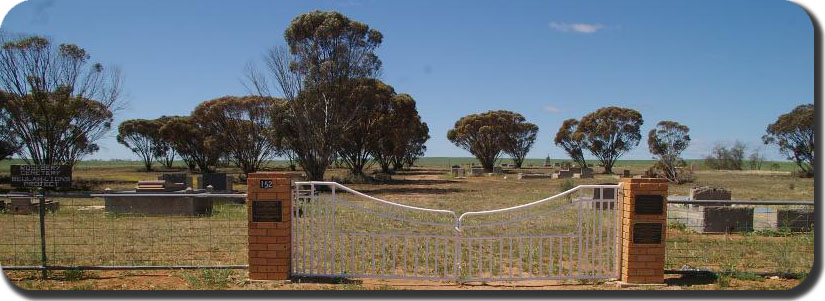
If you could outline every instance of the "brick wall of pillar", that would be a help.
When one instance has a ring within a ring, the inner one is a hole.
[[[255,280],[284,280],[289,279],[291,267],[291,232],[292,192],[294,181],[300,180],[300,174],[277,172],[260,172],[247,175],[248,245],[249,271],[249,278]],[[266,202],[269,201],[281,201],[281,222],[253,222],[253,207],[255,202]]]
[[[639,178],[622,178],[622,225],[621,238],[622,250],[621,281],[626,283],[643,284],[660,284],[664,282],[665,244],[667,225],[667,203],[668,185],[665,179]],[[638,196],[661,196],[662,202],[661,213],[651,214],[638,214],[636,210]],[[635,232],[645,226],[649,230],[657,225],[661,230],[661,239],[657,244],[646,241],[642,243],[634,243],[634,235],[643,235]]]

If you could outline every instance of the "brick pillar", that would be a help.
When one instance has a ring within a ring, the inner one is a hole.
[[[640,284],[663,284],[664,278],[665,246],[667,214],[667,195],[668,185],[666,179],[638,178],[621,178],[622,194],[622,224],[621,239],[622,249],[621,281],[625,283]]]
[[[293,181],[300,179],[300,175],[294,173],[272,172],[249,173],[247,180],[248,244],[249,279],[258,280],[285,280],[289,279],[291,267],[291,228],[292,194]]]

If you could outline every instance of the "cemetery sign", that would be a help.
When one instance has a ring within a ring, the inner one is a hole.
[[[11,183],[13,187],[26,188],[60,188],[71,187],[72,181],[72,167],[67,165],[11,165]]]

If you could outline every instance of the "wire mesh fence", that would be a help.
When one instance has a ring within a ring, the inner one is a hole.
[[[150,215],[139,213],[110,212],[106,207],[104,198],[50,198],[44,218],[46,255],[45,265],[52,267],[125,267],[218,266],[241,266],[247,264],[247,233],[246,212],[242,194],[239,199],[224,198],[210,201],[212,209],[203,214],[181,215]],[[36,197],[13,198],[15,203],[6,201],[0,219],[3,226],[3,238],[0,242],[0,262],[5,267],[31,267],[44,265],[41,250],[39,205]],[[165,206],[159,202],[150,206]]]
[[[720,272],[784,273],[808,273],[812,269],[814,258],[814,203],[800,202],[719,201],[671,201],[668,210],[668,227],[666,265],[666,269],[705,269]]]
[[[242,196],[213,200],[211,210],[201,214],[168,216],[107,211],[104,197],[64,196],[47,198],[53,202],[46,204],[44,217],[47,266],[58,269],[62,267],[126,269],[130,268],[199,267],[219,267],[242,268],[247,265],[247,215]],[[671,201],[668,207],[668,224],[666,269],[706,269],[714,271],[736,271],[760,273],[808,273],[814,262],[813,203],[719,202]],[[0,209],[0,224],[2,228],[0,243],[0,263],[5,268],[42,268],[39,208],[35,199],[29,198],[28,212],[18,211],[9,197],[3,197]],[[439,242],[413,238],[420,250],[436,249]],[[349,218],[341,221],[352,221],[369,212],[363,208],[352,208]],[[383,225],[387,229],[403,230],[403,225]],[[494,249],[497,245],[490,246],[479,243],[479,250]],[[425,254],[423,266],[433,265]],[[351,202],[337,205],[346,209]],[[430,236],[438,233],[424,231]]]

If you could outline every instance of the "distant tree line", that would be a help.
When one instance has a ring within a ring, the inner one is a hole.
[[[248,66],[246,73],[247,84],[255,95],[239,97],[228,96],[206,101],[197,106],[190,116],[174,116],[153,120],[131,120],[123,122],[119,128],[118,141],[133,151],[142,159],[147,170],[151,169],[153,161],[162,158],[169,167],[177,154],[193,171],[210,172],[223,157],[246,173],[258,171],[266,161],[277,156],[284,156],[300,165],[311,180],[323,180],[325,171],[339,158],[355,177],[366,178],[365,169],[378,162],[383,172],[390,173],[411,165],[425,152],[430,130],[418,113],[414,99],[408,94],[398,94],[392,87],[377,79],[381,69],[381,62],[374,53],[382,39],[381,33],[360,22],[350,20],[340,13],[314,11],[294,18],[284,34],[288,48],[272,48],[265,57],[266,73],[260,71],[253,65]],[[283,97],[271,97],[272,90],[280,90]]]
[[[356,177],[366,177],[365,170],[376,163],[386,174],[410,166],[425,153],[430,127],[420,118],[414,98],[379,80],[383,64],[375,53],[384,38],[380,32],[337,12],[312,11],[294,18],[284,33],[286,47],[273,47],[264,57],[262,68],[251,62],[245,70],[245,83],[253,96],[227,96],[205,101],[196,107],[190,116],[164,116],[160,118],[127,120],[118,126],[117,141],[134,152],[149,171],[156,162],[170,168],[178,157],[193,171],[210,172],[222,162],[233,163],[245,173],[259,171],[267,160],[280,156],[301,167],[311,180],[322,180],[327,169],[334,164],[342,164]],[[0,33],[0,126],[0,160],[16,155],[29,164],[48,165],[72,165],[99,149],[97,142],[111,130],[115,113],[122,108],[119,70],[90,61],[91,55],[75,44],[55,44],[45,37]],[[634,109],[605,106],[578,119],[565,119],[555,136],[554,143],[565,151],[578,166],[586,167],[585,151],[597,159],[606,173],[612,173],[615,161],[640,143],[643,116]],[[520,168],[537,137],[538,127],[516,112],[498,110],[461,117],[446,135],[450,141],[474,155],[486,170],[491,170],[502,154],[508,154]],[[815,114],[814,104],[804,104],[781,116],[768,126],[762,140],[767,145],[776,145],[781,153],[796,164],[802,176],[814,176]],[[685,164],[680,155],[690,144],[689,127],[672,121],[661,121],[648,134],[648,150],[658,161],[651,171],[676,183],[688,180],[682,173]],[[743,169],[746,160],[745,145],[738,142],[731,146],[717,145],[705,159],[705,166],[717,169]],[[760,169],[765,159],[760,150],[754,150],[747,159],[752,169]]]

